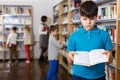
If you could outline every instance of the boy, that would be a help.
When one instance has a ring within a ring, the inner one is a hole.
[[[11,32],[8,36],[7,41],[6,45],[7,43],[7,47],[9,47],[10,55],[9,63],[12,63],[12,57],[14,54],[16,58],[16,62],[18,62],[18,58],[17,47],[17,32],[16,34],[17,28],[15,27],[13,27]]]
[[[98,11],[98,7],[97,7],[96,3],[95,3],[92,1],[86,1],[82,3],[80,7],[80,11],[81,19],[82,26],[80,26],[78,31],[71,34],[68,44],[68,46],[67,50],[69,51],[68,55],[68,59],[67,57],[69,63],[71,63],[73,60],[74,55],[76,54],[75,51],[90,51],[94,49],[103,49],[107,50],[103,53],[109,58],[109,62],[107,63],[111,63],[112,61],[112,47],[113,49],[112,43],[110,39],[109,34],[108,35],[107,31],[103,31],[97,28],[96,23]],[[80,65],[75,65],[74,63],[73,68],[73,73],[72,80],[105,80],[105,63],[102,63],[89,67],[84,66]]]
[[[50,68],[48,73],[47,80],[58,80],[58,67],[59,65],[58,60],[59,54],[59,50],[61,47],[61,46],[58,41],[57,41],[55,37],[57,34],[58,30],[56,26],[52,25],[50,27],[50,31],[49,29],[50,33],[49,41],[48,50],[48,59],[50,63]]]

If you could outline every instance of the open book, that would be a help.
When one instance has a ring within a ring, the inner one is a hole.
[[[74,62],[73,60],[74,64],[79,65],[90,66],[95,65],[101,63],[108,62],[108,57],[104,54],[102,53],[106,50],[102,49],[97,49],[93,50],[89,51],[91,52],[83,51],[77,51],[75,52],[79,54],[74,55]]]

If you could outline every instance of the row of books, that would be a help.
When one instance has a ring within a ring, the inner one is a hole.
[[[108,25],[102,26],[103,25],[99,26],[96,26],[99,28],[108,32],[110,35],[112,42],[115,43],[116,41],[116,26],[114,25]]]
[[[103,20],[112,19],[116,19],[117,7],[117,5],[116,4],[112,4],[108,6],[100,6],[98,12],[99,10],[98,15],[98,20]],[[80,11],[78,9],[76,12],[75,10],[72,16],[72,23],[80,22]]]
[[[54,24],[58,24],[58,17],[54,17]]]
[[[13,6],[14,7],[7,6],[9,7],[5,6],[4,7],[4,14],[15,15],[31,15],[31,11],[30,7],[15,7]]]
[[[117,13],[117,4],[116,3],[112,3],[106,6],[99,6],[98,15],[98,19],[103,19],[101,20],[108,19],[116,19]]]
[[[69,11],[76,10],[74,9],[79,8],[82,2],[86,1],[88,0],[70,0],[70,7]],[[96,2],[100,1],[104,1],[102,0],[91,0]]]
[[[62,24],[67,24],[68,22],[68,17],[67,16],[62,19]]]
[[[31,23],[31,19],[29,18],[5,18],[4,20],[4,24],[25,24],[30,25]]]
[[[58,15],[59,11],[59,6],[58,5],[54,7],[53,11],[53,15]]]
[[[68,35],[68,27],[66,27],[68,26],[64,27],[62,31],[62,35]],[[73,28],[73,32],[78,31],[79,26],[78,28],[78,26],[74,26]]]
[[[72,16],[72,23],[75,23],[80,22],[80,11],[78,10],[79,11],[74,11],[73,15]]]

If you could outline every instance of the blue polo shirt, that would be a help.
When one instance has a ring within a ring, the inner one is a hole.
[[[80,26],[78,31],[77,32],[73,32],[70,37],[68,43],[68,45],[67,50],[70,51],[90,51],[94,49],[99,49],[112,50],[113,47],[112,44],[110,37],[107,31],[100,30],[100,29],[96,27],[92,30],[91,31],[87,31],[81,26]],[[73,65],[72,70],[73,68],[73,75],[74,75],[88,79],[95,79],[105,76],[105,63],[102,63],[89,67],[78,65]]]

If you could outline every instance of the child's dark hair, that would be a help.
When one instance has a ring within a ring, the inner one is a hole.
[[[47,20],[47,16],[43,15],[41,18],[41,20],[42,22],[46,22]]]
[[[56,30],[57,28],[58,30],[58,27],[54,25],[51,25],[49,29],[50,34],[51,32]]]
[[[96,3],[92,1],[86,1],[82,3],[80,7],[80,14],[81,16],[85,16],[89,18],[94,18],[92,17],[97,16],[98,12],[98,7]]]
[[[14,31],[17,31],[17,27],[13,26],[15,27],[12,27],[13,32]]]

